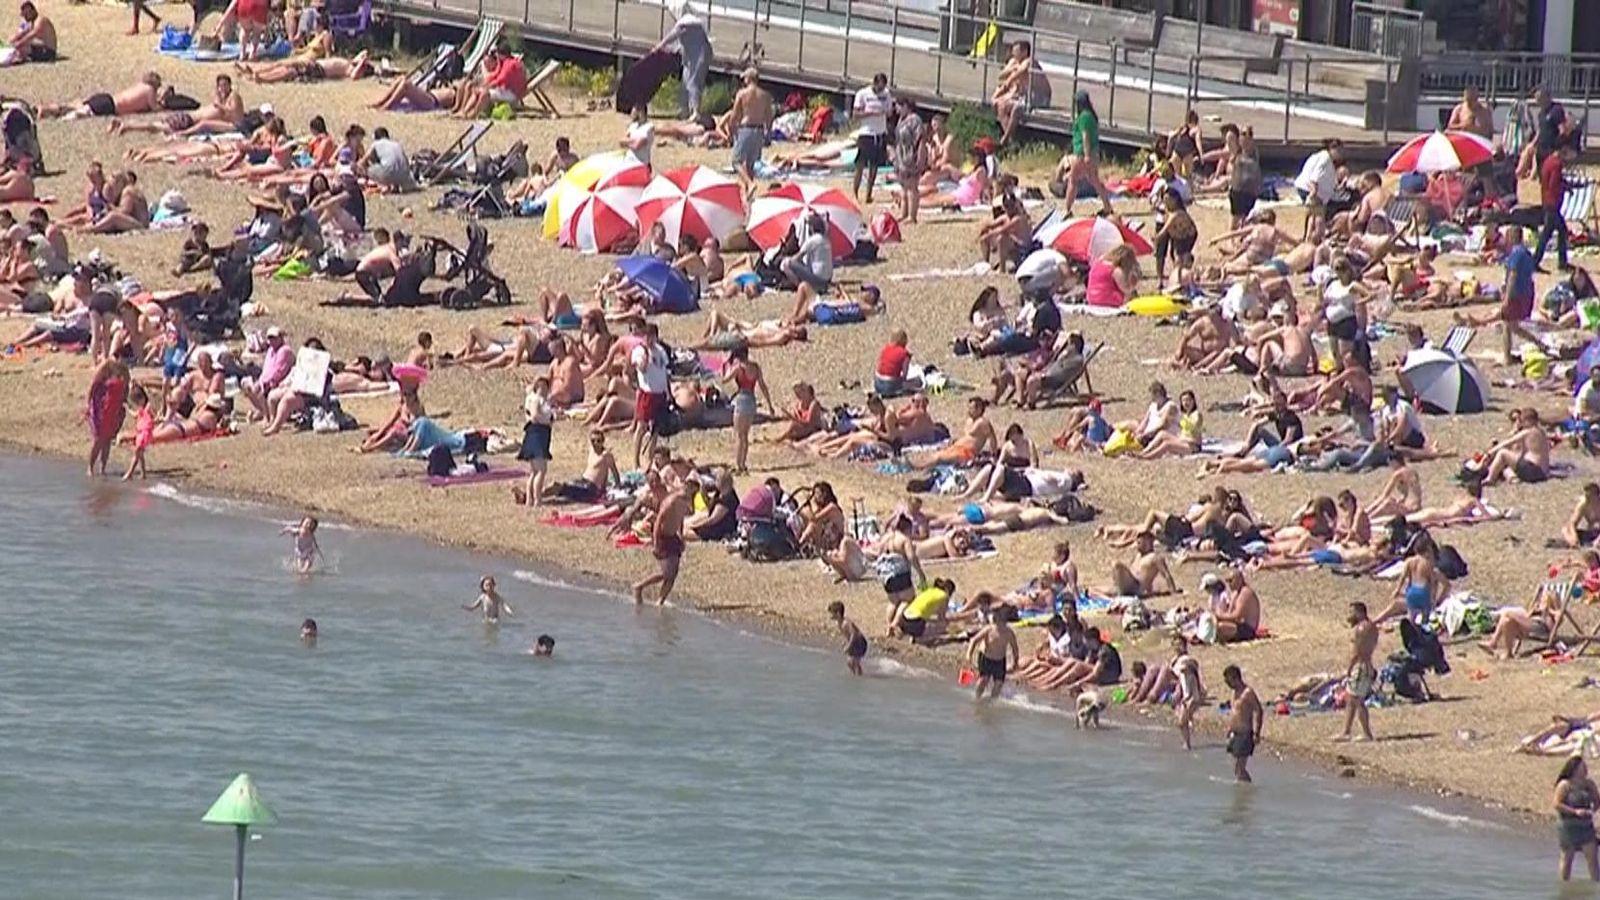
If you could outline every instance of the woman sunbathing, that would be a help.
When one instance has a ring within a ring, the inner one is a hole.
[[[218,431],[231,411],[231,402],[220,396],[212,395],[204,405],[196,410],[191,418],[186,419],[173,415],[163,422],[156,425],[151,434],[151,439],[156,442],[184,440]]]
[[[822,458],[836,459],[848,458],[854,452],[868,450],[894,455],[898,454],[902,445],[900,430],[897,417],[890,413],[883,399],[873,394],[867,398],[866,405],[869,417],[866,421],[856,421],[854,430],[843,434],[818,434],[800,444]]]
[[[822,431],[824,427],[825,410],[817,399],[814,387],[806,382],[796,382],[792,388],[795,399],[795,404],[785,411],[785,425],[768,440],[774,443],[791,443],[804,440]]]
[[[1462,495],[1444,507],[1424,507],[1407,515],[1406,519],[1410,524],[1421,527],[1444,527],[1518,518],[1520,514],[1514,509],[1499,509],[1485,502],[1482,497],[1483,481],[1469,480],[1461,484]]]
[[[346,58],[330,56],[314,60],[300,59],[260,65],[243,71],[247,77],[258,83],[268,84],[295,81],[310,83],[327,80],[356,80],[374,74],[374,69],[368,61],[368,53],[363,51],[352,58]]]

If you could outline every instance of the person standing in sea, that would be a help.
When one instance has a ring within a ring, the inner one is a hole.
[[[975,699],[981,701],[987,689],[991,700],[999,697],[1009,672],[1015,669],[1019,661],[1020,651],[1015,632],[1011,625],[1017,618],[1015,607],[1003,603],[996,611],[991,622],[979,630],[969,641],[966,653],[968,661],[976,664]]]
[[[1373,659],[1379,637],[1378,630],[1369,617],[1365,603],[1357,601],[1349,604],[1348,623],[1351,627],[1351,653],[1347,664],[1345,721],[1343,732],[1334,740],[1343,741],[1352,740],[1352,728],[1357,720],[1360,724],[1363,736],[1358,740],[1373,741],[1369,715],[1365,701],[1376,686],[1378,674]]]
[[[1236,781],[1243,783],[1253,783],[1247,765],[1259,742],[1264,721],[1264,712],[1256,691],[1246,683],[1239,666],[1231,664],[1223,669],[1223,681],[1233,693],[1226,748],[1233,761]]]
[[[1558,819],[1558,832],[1560,849],[1559,874],[1562,881],[1570,880],[1573,857],[1579,853],[1583,854],[1591,880],[1600,881],[1600,862],[1597,858],[1596,830],[1594,823],[1597,802],[1600,802],[1600,791],[1588,773],[1581,750],[1566,761],[1558,775],[1554,793],[1553,803]]]
[[[117,360],[107,360],[96,367],[90,383],[86,400],[85,417],[91,441],[87,473],[90,478],[105,474],[111,448],[117,437],[125,418],[129,375],[127,367]]]
[[[676,581],[685,547],[683,532],[684,521],[689,511],[689,498],[683,482],[674,482],[672,490],[663,500],[653,519],[651,529],[651,549],[659,568],[658,573],[632,585],[635,604],[642,604],[644,591],[659,584],[658,605],[665,605]]]

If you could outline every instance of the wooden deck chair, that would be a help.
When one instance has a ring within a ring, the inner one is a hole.
[[[435,82],[446,67],[452,55],[457,51],[457,47],[449,44],[439,44],[433,56],[419,64],[406,75],[408,81],[424,90],[430,90]]]
[[[1382,211],[1384,215],[1396,229],[1397,234],[1403,234],[1407,226],[1417,224],[1419,215],[1425,216],[1424,204],[1427,198],[1417,195],[1396,194],[1390,198]]]
[[[432,185],[443,179],[457,175],[472,161],[475,148],[493,125],[493,120],[479,120],[473,122],[452,144],[439,154],[437,164],[422,183],[426,185]]]
[[[538,115],[544,115],[553,118],[560,118],[560,113],[556,105],[546,91],[548,83],[553,79],[560,67],[560,61],[552,59],[546,62],[543,67],[528,80],[527,89],[522,102],[526,111]]]
[[[464,54],[464,71],[469,78],[478,68],[490,50],[497,44],[505,26],[505,21],[496,18],[486,17],[481,20],[476,42]]]
[[[1543,646],[1534,651],[1540,653],[1557,650],[1564,644],[1567,653],[1574,657],[1581,655],[1594,643],[1600,642],[1600,618],[1596,618],[1593,625],[1586,628],[1579,622],[1574,610],[1575,604],[1583,604],[1583,592],[1576,590],[1577,578],[1568,577],[1542,582],[1535,600],[1535,609],[1542,604],[1556,605],[1557,613],[1549,635]],[[1571,626],[1567,632],[1563,632],[1563,626]]]
[[[1476,327],[1456,325],[1450,328],[1440,347],[1441,350],[1459,357],[1464,356],[1468,347],[1476,337]]]
[[[1589,233],[1597,223],[1596,206],[1597,196],[1600,196],[1600,182],[1584,178],[1568,179],[1561,210],[1569,228],[1576,224],[1582,233]]]

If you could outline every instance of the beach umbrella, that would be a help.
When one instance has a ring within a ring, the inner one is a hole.
[[[566,196],[561,214],[560,245],[575,248],[585,253],[607,252],[626,239],[638,233],[637,208],[643,188],[632,186],[610,186],[598,189],[581,196],[570,194]]]
[[[565,204],[580,202],[584,196],[599,189],[612,186],[634,186],[642,188],[650,181],[650,168],[623,151],[612,151],[586,157],[570,167],[546,193],[548,199],[542,224],[545,239],[557,239],[561,233],[562,209]]]
[[[848,256],[853,250],[861,225],[861,212],[850,196],[836,188],[810,184],[788,183],[753,201],[750,208],[747,229],[753,242],[764,251],[780,245],[789,227],[812,212],[820,213],[826,222],[829,239],[836,259]]]
[[[236,836],[235,865],[233,892],[233,900],[242,900],[244,856],[249,827],[269,825],[276,823],[276,815],[260,798],[249,773],[240,773],[222,793],[204,815],[202,821],[209,824],[234,826]]]
[[[656,176],[644,189],[637,211],[641,235],[658,222],[665,228],[668,242],[677,247],[685,234],[690,235],[702,242],[712,238],[723,241],[744,227],[745,205],[743,190],[736,181],[703,166],[696,165],[673,170]]]
[[[698,302],[691,285],[684,275],[669,264],[654,256],[630,256],[618,260],[616,265],[629,281],[652,299],[652,311],[679,313],[692,312],[698,308]]]
[[[1455,354],[1430,348],[1411,350],[1405,358],[1402,373],[1424,412],[1439,414],[1463,414],[1484,412],[1489,398],[1488,384],[1470,361]]]
[[[1493,158],[1494,150],[1489,140],[1472,133],[1461,131],[1435,131],[1412,138],[1389,159],[1388,171],[1392,173],[1422,172],[1427,173],[1459,170],[1488,162]]]
[[[1040,245],[1085,262],[1098,260],[1115,247],[1126,244],[1138,255],[1147,255],[1153,252],[1152,246],[1141,234],[1119,221],[1106,217],[1097,216],[1089,218],[1079,218],[1051,224],[1041,228],[1034,235]]]

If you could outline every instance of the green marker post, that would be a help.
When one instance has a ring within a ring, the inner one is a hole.
[[[240,773],[220,795],[203,817],[202,822],[209,824],[234,826],[236,834],[236,848],[233,890],[233,900],[242,900],[244,859],[248,828],[253,825],[268,825],[276,823],[276,815],[260,798],[249,773]]]

